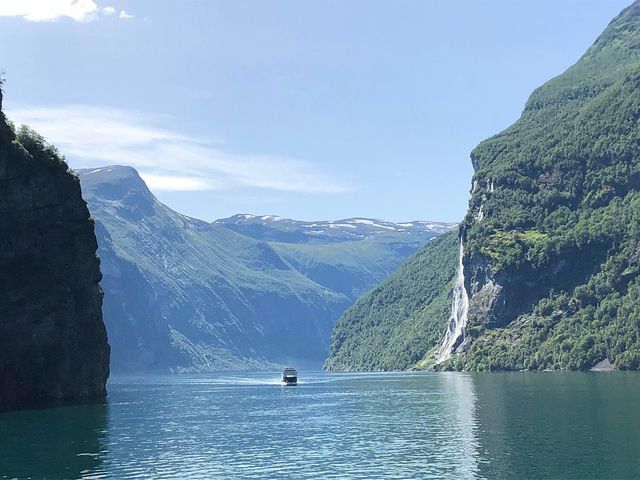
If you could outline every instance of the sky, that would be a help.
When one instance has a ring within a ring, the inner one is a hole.
[[[281,0],[0,0],[0,65],[5,77],[4,111],[11,120],[32,126],[60,149],[73,169],[118,164],[135,166],[159,200],[184,214],[210,221],[238,213],[271,214],[302,220],[327,220],[361,216],[399,222],[412,220],[459,221],[465,214],[473,171],[468,154],[480,141],[503,130],[518,118],[531,91],[575,63],[608,24],[632,0],[457,0]]]

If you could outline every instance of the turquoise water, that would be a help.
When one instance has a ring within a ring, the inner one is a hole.
[[[0,478],[363,478],[562,478],[640,478],[640,375],[632,373],[530,373],[490,374],[439,373],[417,374],[331,374],[299,372],[302,382],[298,387],[281,387],[277,374],[176,376],[111,379],[109,404],[0,414]]]

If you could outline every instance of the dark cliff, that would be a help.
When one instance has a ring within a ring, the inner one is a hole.
[[[106,396],[106,382],[109,372],[109,347],[101,313],[102,295],[99,285],[101,279],[94,226],[85,203],[82,199],[79,182],[53,147],[49,145],[36,133],[23,126],[16,132],[0,112],[0,411],[7,410],[99,401]]]

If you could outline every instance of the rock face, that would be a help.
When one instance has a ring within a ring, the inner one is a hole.
[[[410,281],[385,283],[363,302],[348,311],[336,324],[332,355],[327,368],[350,369],[430,368],[468,370],[587,370],[608,364],[616,369],[640,369],[640,150],[640,1],[635,2],[616,17],[577,63],[533,92],[520,119],[506,130],[481,143],[471,154],[474,170],[469,210],[458,232],[463,246],[462,271],[452,292],[466,292],[466,303],[453,294],[449,310],[429,308],[424,315],[420,299],[443,298],[443,292],[451,293],[451,262],[436,262],[437,258],[451,259],[456,243],[442,244],[440,251],[425,249],[423,255],[412,258],[400,269]],[[450,315],[453,335],[433,335],[434,326],[441,327],[457,305],[463,305],[461,314]],[[428,282],[428,269],[443,268],[448,275]],[[406,318],[423,318],[419,324],[407,323]],[[404,345],[391,349],[387,346],[396,344],[401,337]],[[407,353],[424,354],[420,361]]]
[[[94,226],[85,203],[81,198],[80,183],[54,149],[33,131],[23,127],[15,134],[1,113],[0,127],[0,411],[7,410],[99,401],[106,396],[106,382],[109,372],[109,347],[101,313],[102,295],[99,285],[101,279]]]
[[[520,119],[505,131],[481,143],[471,154],[475,172],[469,209],[460,231],[465,246],[464,271],[469,299],[467,343],[446,367],[480,370],[562,369],[585,370],[609,358],[616,368],[640,368],[639,324],[637,306],[639,282],[635,253],[638,245],[638,204],[640,197],[639,115],[640,101],[640,2],[636,1],[615,18],[577,64],[533,92]]]

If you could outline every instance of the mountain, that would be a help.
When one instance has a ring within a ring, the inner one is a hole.
[[[258,240],[269,242],[280,256],[296,269],[314,281],[330,289],[345,295],[353,301],[381,282],[407,258],[431,239],[456,228],[458,224],[437,222],[417,221],[396,224],[376,219],[355,218],[333,221],[301,222],[271,215],[261,216],[242,214],[214,222]]]
[[[640,368],[640,207],[640,2],[636,2],[615,18],[579,62],[532,93],[519,120],[505,131],[481,143],[471,154],[474,172],[469,210],[460,229],[460,268],[453,291],[447,281],[435,290],[451,292],[451,307],[445,333],[423,345],[423,359],[414,363],[415,355],[395,367],[402,368],[433,366],[446,369],[489,370],[589,369],[597,365],[625,369]],[[350,353],[334,348],[327,365],[332,368],[384,368],[385,350],[377,347],[358,355],[374,359],[354,364],[338,359],[349,358]],[[376,318],[364,311],[349,322],[361,325],[373,323]],[[360,308],[359,303],[336,323],[339,327]],[[443,325],[443,315],[433,315],[433,323]],[[435,296],[429,287],[418,295]],[[459,247],[450,244],[449,256]],[[345,335],[358,336],[353,329]]]
[[[78,180],[70,171],[55,148],[47,144],[41,136],[24,126],[17,130],[0,114],[0,275],[0,411],[68,404],[104,401],[106,394],[106,383],[109,372],[109,348],[101,311],[102,295],[98,285],[101,279],[94,226],[82,197]],[[0,92],[0,110],[3,97]]]
[[[282,222],[274,219],[249,235],[238,233],[239,217],[209,223],[181,215],[159,202],[148,189],[136,171],[131,167],[111,166],[78,171],[84,196],[95,219],[103,273],[104,315],[113,351],[112,364],[113,371],[203,371],[266,368],[287,363],[310,367],[319,366],[326,356],[331,328],[336,319],[357,296],[385,278],[411,253],[435,235],[434,231],[380,233],[378,227],[360,230],[358,236],[350,239],[291,243],[273,239]],[[286,221],[290,226],[298,222]]]
[[[383,283],[366,294],[352,307],[345,312],[336,323],[331,336],[331,354],[324,366],[328,370],[399,370],[418,363],[430,348],[439,341],[450,309],[449,290],[443,287],[452,287],[457,265],[457,232],[450,232],[434,240],[409,259]]]
[[[415,238],[415,244],[422,244],[426,240],[452,229],[457,224],[437,222],[415,221],[397,224],[376,219],[362,218],[352,218],[335,221],[325,221],[307,222],[288,219],[272,215],[260,216],[245,214],[240,214],[227,218],[218,220],[214,223],[223,225],[230,229],[259,240],[278,242],[302,244],[311,243],[339,243],[362,240],[373,237],[381,237],[396,238],[403,244],[408,243],[407,238]]]

